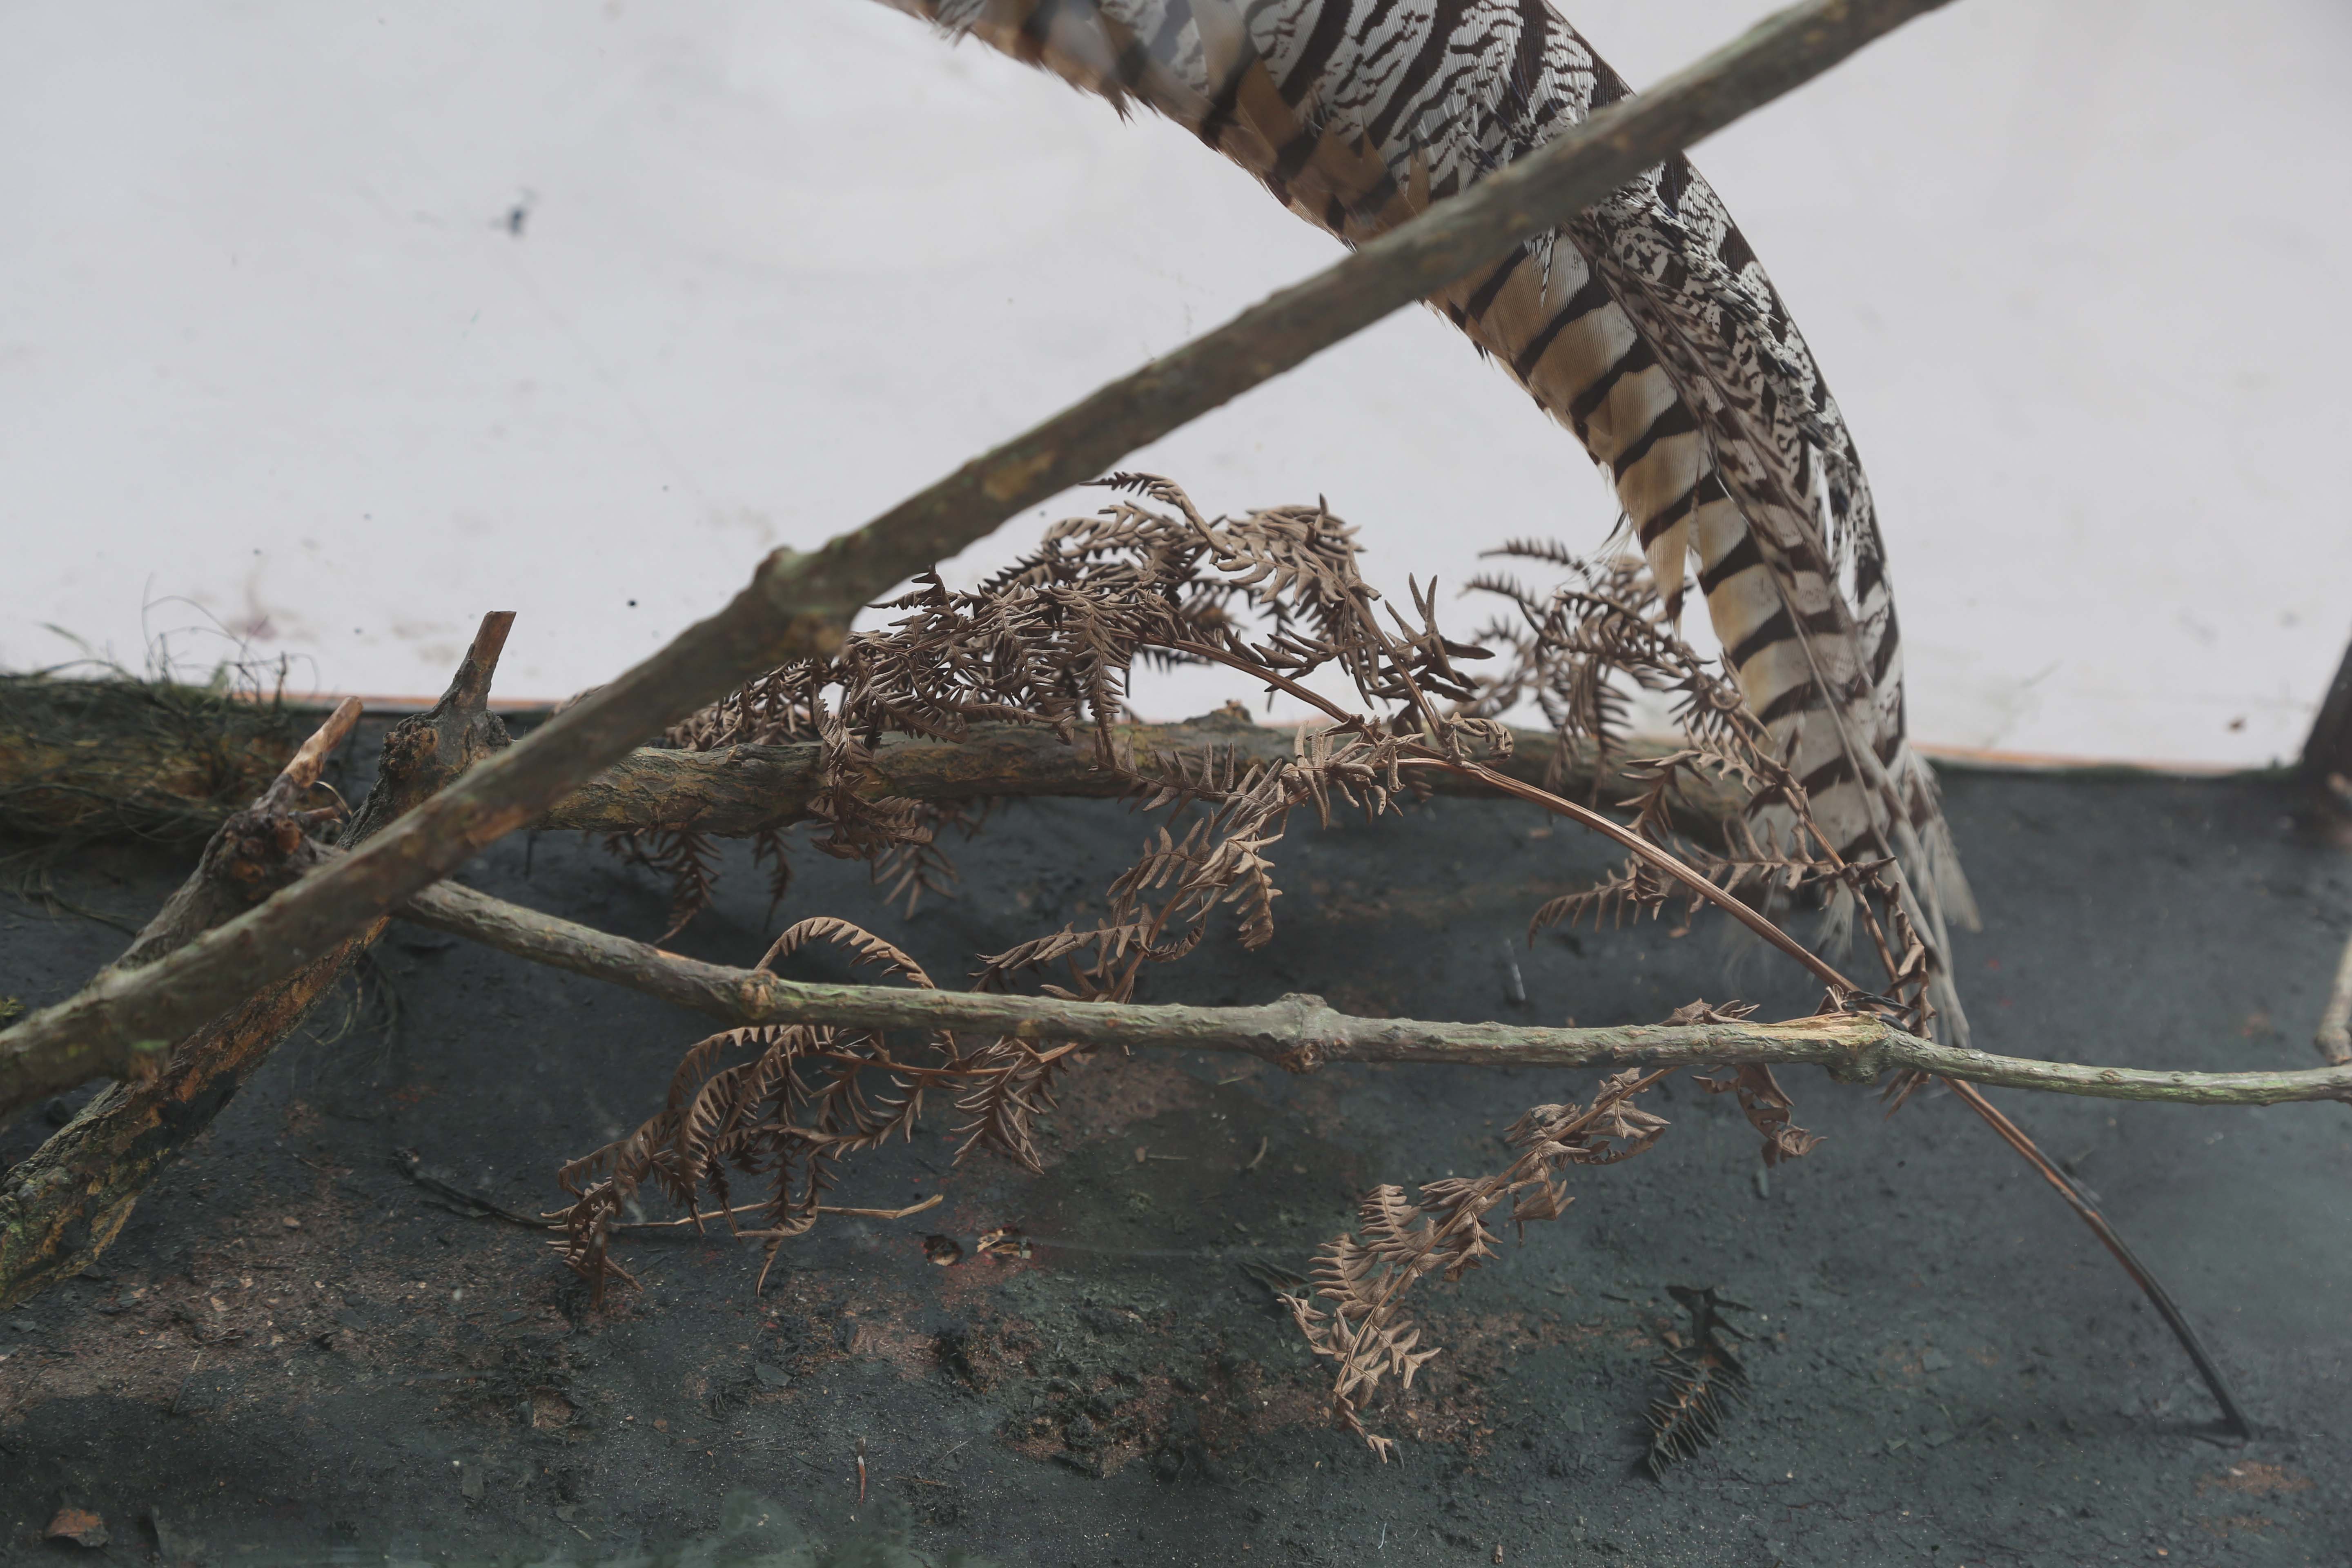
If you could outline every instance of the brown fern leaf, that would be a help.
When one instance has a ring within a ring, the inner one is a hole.
[[[871,747],[885,733],[961,740],[979,720],[1041,725],[1071,741],[1087,731],[1106,765],[1116,763],[1108,726],[1124,711],[1128,678],[1138,658],[1185,662],[1205,648],[1255,654],[1276,674],[1293,677],[1336,659],[1375,688],[1394,689],[1407,675],[1384,664],[1383,640],[1368,630],[1371,591],[1360,578],[1353,531],[1319,503],[1211,521],[1171,482],[1149,476],[1117,476],[1121,500],[1095,516],[1055,523],[1034,550],[969,593],[950,591],[931,573],[885,608],[901,613],[889,626],[852,635],[833,658],[798,661],[760,678],[674,728],[670,743],[692,749],[814,739],[819,742],[819,786],[808,805],[821,852],[869,860],[894,897],[912,901],[951,884],[954,868],[935,843],[950,809],[886,798],[874,788]],[[1444,642],[1427,614],[1406,658],[1429,684],[1457,688],[1445,661],[1479,651]],[[707,900],[708,865],[697,862],[703,878],[688,894]],[[1212,780],[1176,780],[1192,794]]]
[[[771,1251],[816,1225],[845,1160],[914,1131],[927,1092],[939,1088],[966,1093],[1002,1084],[1013,1104],[996,1114],[989,1134],[1018,1144],[1044,1059],[998,1048],[977,1058],[963,1054],[951,1033],[929,1031],[911,1060],[892,1057],[880,1032],[794,1025],[743,1027],[709,1036],[688,1049],[674,1070],[663,1108],[632,1133],[562,1167],[558,1181],[574,1200],[560,1215],[565,1258],[602,1293],[608,1278],[628,1278],[610,1258],[610,1235],[616,1219],[648,1184],[699,1225],[702,1196],[709,1194],[732,1233],[766,1240]],[[823,916],[795,923],[761,961],[767,967],[815,941],[830,942],[919,988],[933,984],[919,964],[897,946],[845,921]],[[764,1182],[763,1226],[739,1230],[731,1189],[737,1175]]]
[[[775,941],[755,967],[767,970],[813,942],[822,941],[849,949],[854,965],[877,964],[920,988],[936,989],[934,983],[916,960],[891,942],[847,921],[833,917],[811,917],[791,926]]]
[[[1720,1296],[1717,1289],[1668,1286],[1670,1294],[1688,1310],[1693,1324],[1688,1346],[1668,1348],[1656,1365],[1666,1377],[1667,1391],[1650,1404],[1647,1413],[1653,1436],[1643,1460],[1653,1478],[1716,1440],[1729,1405],[1745,1398],[1750,1385],[1748,1373],[1727,1342],[1748,1337],[1723,1320],[1723,1311],[1751,1310]]]
[[[975,978],[975,990],[1004,991],[1013,974],[1059,963],[1068,966],[1074,982],[1071,987],[1046,987],[1057,994],[1097,999],[1124,999],[1121,987],[1107,977],[1124,973],[1141,963],[1171,963],[1188,954],[1200,940],[1202,929],[1198,923],[1168,939],[1158,923],[1133,917],[1129,910],[1118,909],[1112,918],[1083,931],[1071,926],[982,959],[983,966]]]
[[[1548,1104],[1528,1110],[1505,1136],[1518,1154],[1505,1171],[1482,1178],[1450,1178],[1423,1184],[1417,1202],[1395,1185],[1377,1185],[1360,1199],[1357,1230],[1330,1240],[1317,1255],[1307,1289],[1282,1297],[1311,1352],[1334,1363],[1332,1412],[1337,1423],[1363,1438],[1384,1461],[1394,1452],[1393,1441],[1369,1432],[1361,1412],[1388,1379],[1408,1389],[1413,1373],[1439,1352],[1439,1347],[1421,1348],[1420,1330],[1402,1310],[1405,1295],[1421,1278],[1438,1273],[1451,1283],[1494,1256],[1496,1238],[1485,1217],[1507,1200],[1517,1223],[1558,1216],[1570,1201],[1557,1178],[1568,1165],[1612,1163],[1651,1147],[1667,1123],[1633,1105],[1633,1099],[1667,1076],[1667,1071],[1627,1071],[1603,1079],[1590,1108]]]
[[[1053,1080],[1076,1063],[1078,1053],[1067,1047],[1042,1052],[1017,1039],[999,1038],[977,1053],[971,1063],[983,1076],[978,1087],[957,1100],[957,1109],[970,1118],[951,1133],[963,1139],[957,1151],[958,1161],[978,1147],[991,1147],[1032,1172],[1042,1171],[1042,1162],[1034,1143],[1032,1124],[1034,1116],[1054,1107]]]
[[[1645,860],[1632,858],[1591,886],[1546,901],[1531,915],[1528,931],[1530,940],[1541,931],[1559,924],[1572,928],[1589,916],[1596,931],[1606,921],[1620,928],[1630,921],[1658,918],[1672,902],[1690,898],[1687,889],[1667,880]]]
[[[1308,801],[1327,821],[1335,799],[1377,815],[1405,786],[1396,753],[1403,737],[1427,735],[1450,754],[1500,753],[1507,733],[1486,714],[1441,715],[1431,700],[1474,700],[1481,689],[1460,668],[1490,650],[1445,637],[1436,622],[1436,586],[1411,583],[1412,616],[1391,607],[1393,636],[1374,615],[1381,595],[1363,579],[1355,531],[1320,501],[1212,519],[1166,479],[1121,473],[1105,484],[1118,499],[1095,515],[1052,524],[1036,547],[971,591],[950,591],[933,572],[882,607],[898,616],[885,626],[851,635],[833,658],[802,660],[769,672],[673,729],[671,743],[692,748],[815,740],[819,781],[806,805],[819,852],[864,860],[910,914],[922,896],[950,888],[955,869],[936,841],[955,810],[887,797],[878,787],[871,748],[887,733],[959,741],[981,720],[1048,727],[1069,742],[1087,734],[1103,766],[1125,773],[1153,810],[1207,805],[1217,814],[1180,879],[1163,864],[1141,868],[1126,892],[1174,882],[1177,897],[1133,915],[1154,928],[1142,963],[1190,949],[1213,909],[1233,907],[1247,945],[1271,940],[1276,889],[1268,848],[1281,838],[1288,812]],[[1368,701],[1412,707],[1412,724],[1354,721],[1339,738],[1304,742],[1292,766],[1240,768],[1232,758],[1153,759],[1149,768],[1122,767],[1110,735],[1138,658],[1184,663],[1211,658],[1242,664],[1280,684],[1337,664]],[[1133,954],[1098,959],[1072,976],[1073,994],[1120,996],[1131,990],[1139,962]],[[713,864],[701,853],[680,864],[682,910],[707,902]],[[771,836],[759,847],[783,874],[781,843]]]
[[[655,941],[656,945],[670,941],[710,904],[718,875],[716,847],[705,835],[685,828],[645,828],[605,836],[606,848],[629,862],[669,879],[672,887],[668,926]]]
[[[1570,570],[1580,569],[1583,564],[1581,557],[1556,541],[1532,538],[1519,538],[1507,541],[1502,546],[1481,552],[1481,558],[1499,557],[1536,561]]]
[[[789,891],[793,877],[793,869],[783,830],[772,827],[763,829],[753,836],[751,842],[754,863],[767,867],[771,901],[762,921],[772,921]]]
[[[1745,1064],[1731,1069],[1721,1079],[1697,1075],[1695,1079],[1708,1093],[1736,1092],[1742,1110],[1749,1122],[1763,1138],[1761,1158],[1767,1167],[1810,1153],[1824,1140],[1793,1124],[1793,1102],[1777,1082],[1768,1064]]]

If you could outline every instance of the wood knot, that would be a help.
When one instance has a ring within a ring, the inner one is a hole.
[[[211,873],[235,889],[240,898],[254,903],[291,881],[301,868],[296,860],[308,840],[300,820],[290,815],[251,808],[230,816],[208,858]]]
[[[1309,1040],[1298,1043],[1284,1053],[1277,1063],[1283,1069],[1296,1075],[1303,1075],[1318,1069],[1326,1061],[1326,1049],[1322,1043]]]

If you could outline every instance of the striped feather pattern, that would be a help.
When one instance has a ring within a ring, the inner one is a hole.
[[[1810,788],[1817,818],[1848,858],[1894,857],[1905,870],[1915,921],[1936,950],[1936,1002],[1949,1034],[1965,1041],[1966,1023],[1943,967],[1947,915],[1973,926],[1975,914],[1928,769],[1906,742],[1899,633],[1871,496],[1842,416],[1790,316],[1719,198],[1680,156],[1570,222],[1430,300],[1603,465],[1670,609],[1678,614],[1691,560],[1713,624],[1746,695]],[[1630,89],[1544,0],[885,0],[1104,96],[1123,113],[1139,103],[1171,119],[1248,171],[1301,216],[1352,245],[1377,237],[1549,140]]]

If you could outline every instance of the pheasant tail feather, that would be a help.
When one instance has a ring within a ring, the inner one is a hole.
[[[1948,1032],[1964,1042],[1967,1026],[1947,970],[1948,920],[1974,926],[1975,912],[1929,770],[1906,742],[1899,632],[1871,495],[1841,414],[1785,308],[1717,195],[1679,156],[1430,301],[1575,436],[1609,479],[1672,617],[1679,613],[1690,565],[1746,700],[1774,734],[1841,855],[1895,860],[1915,924],[1931,944],[1932,995]],[[1255,175],[1292,210],[1352,246],[1380,236],[1555,137],[1629,91],[1627,84],[1542,0],[885,0],[1104,96],[1123,112],[1138,102],[1175,121]]]

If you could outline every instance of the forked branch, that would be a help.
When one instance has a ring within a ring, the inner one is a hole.
[[[373,940],[385,922],[376,921],[284,981],[269,984],[176,1042],[152,1076],[110,1085],[34,1153],[0,1175],[0,1310],[89,1266],[110,1244],[151,1182],[232,1100],[242,1085]],[[333,854],[305,832],[340,809],[304,810],[299,804],[324,757],[359,713],[353,701],[343,704],[253,805],[216,831],[194,873],[110,972],[142,973],[217,921],[318,867]],[[502,725],[486,708],[488,679],[513,617],[503,611],[485,617],[457,681],[433,710],[403,721],[387,733],[380,776],[344,836],[363,834],[428,795],[506,740]]]
[[[317,861],[308,828],[340,814],[334,807],[308,812],[299,804],[317,783],[326,758],[352,730],[362,710],[357,699],[345,698],[285,763],[278,774],[247,807],[231,815],[207,843],[199,864],[122,954],[100,972],[100,978],[127,973],[161,960],[310,869]],[[44,1047],[0,1057],[0,1121],[28,1102],[77,1087],[93,1078],[143,1079],[159,1068],[169,1042],[159,1039],[132,1042],[108,1054],[69,1038],[51,1039]]]

